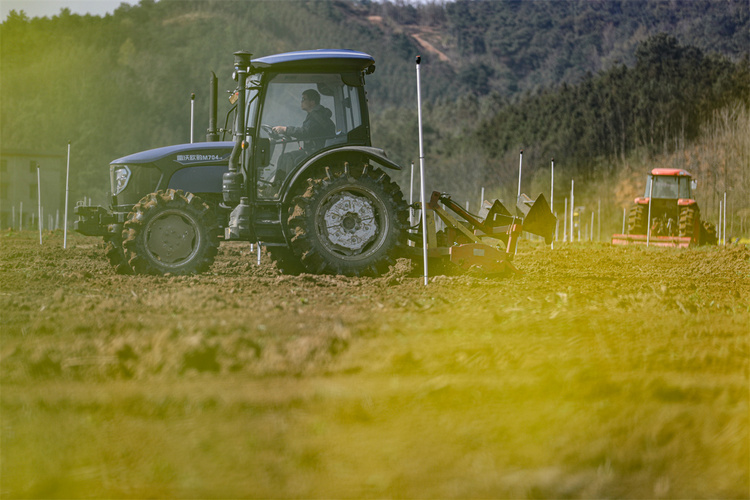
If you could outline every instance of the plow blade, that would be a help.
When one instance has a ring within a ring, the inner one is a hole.
[[[612,236],[612,245],[646,245],[647,243],[654,246],[680,248],[685,248],[689,247],[692,241],[690,237],[664,236],[651,236],[649,240],[646,235],[638,235],[616,234]]]
[[[523,231],[542,236],[547,244],[552,243],[557,222],[557,218],[552,213],[550,207],[543,194],[539,195],[536,200],[532,201],[527,195],[522,194],[518,201],[517,208],[518,212],[524,217],[523,224]]]
[[[481,267],[482,270],[489,273],[502,273],[509,272],[521,273],[512,264],[508,259],[507,254],[489,245],[478,243],[471,243],[450,247],[450,260],[455,264],[467,270],[474,266]]]

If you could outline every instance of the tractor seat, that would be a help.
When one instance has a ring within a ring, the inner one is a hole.
[[[326,139],[324,147],[328,147],[339,144],[343,144],[347,142],[347,136],[342,130],[338,130],[334,138]]]

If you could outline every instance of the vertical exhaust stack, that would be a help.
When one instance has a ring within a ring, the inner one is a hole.
[[[218,90],[218,80],[214,72],[212,72],[210,82],[209,116],[209,124],[206,137],[207,142],[215,142],[219,140],[219,134],[217,130],[217,112]]]
[[[233,149],[228,164],[228,172],[223,175],[223,196],[224,202],[231,206],[235,206],[239,203],[242,196],[243,177],[239,164],[240,155],[245,144],[246,124],[245,124],[246,80],[251,64],[252,53],[242,51],[234,52],[234,70],[233,77],[238,84],[237,118]]]

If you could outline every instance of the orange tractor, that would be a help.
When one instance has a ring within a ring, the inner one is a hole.
[[[611,243],[616,245],[639,244],[647,244],[670,247],[687,247],[692,245],[717,244],[716,231],[714,224],[701,220],[700,210],[696,200],[691,197],[696,185],[689,172],[681,169],[654,168],[648,176],[644,197],[637,197],[629,212],[627,228],[627,234],[614,234]]]

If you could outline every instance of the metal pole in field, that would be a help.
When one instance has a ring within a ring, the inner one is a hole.
[[[262,242],[258,241],[257,248],[257,265],[260,265],[261,263],[261,243]]]
[[[412,160],[411,165],[410,187],[409,196],[409,203],[410,207],[409,212],[409,216],[410,226],[414,225],[414,218],[413,197],[414,175],[414,163]]]
[[[190,122],[190,143],[192,144],[194,141],[194,106],[195,94],[191,92],[191,101]]]
[[[646,246],[648,247],[650,243],[651,227],[651,211],[652,205],[653,181],[653,177],[649,181],[649,200],[648,205],[647,228],[647,239]]]
[[[723,241],[723,245],[726,246],[727,240],[726,233],[726,229],[727,207],[727,194],[725,190],[724,194],[723,213],[723,224],[722,231]]]
[[[423,251],[424,273],[424,285],[428,286],[428,259],[427,236],[425,197],[424,155],[423,144],[422,116],[421,103],[421,92],[420,69],[421,58],[418,54],[416,58],[417,97],[418,105],[419,150],[420,172],[420,198],[422,213]]]
[[[550,202],[550,208],[552,213],[554,213],[554,158],[551,158],[551,179]],[[555,237],[551,243],[551,249],[555,248],[554,247],[554,240],[556,237],[557,229],[556,225]]]
[[[574,214],[575,210],[574,195],[574,180],[571,180],[571,187],[570,218],[570,242],[573,243],[574,241]]]
[[[485,197],[485,189],[483,186],[481,189],[480,203],[479,208],[480,206],[480,210],[483,205]]]
[[[592,209],[591,218],[591,224],[589,237],[589,241],[593,242],[594,238],[593,239],[594,227],[594,213]]]
[[[39,236],[40,246],[42,243],[42,231],[43,221],[42,216],[41,193],[40,170],[39,164],[37,163],[37,181],[38,211],[38,218]]]
[[[12,208],[12,216],[11,227],[14,228],[16,223],[15,211],[15,207],[14,205],[10,208]]]
[[[517,200],[520,199],[521,189],[522,168],[523,155],[523,151],[521,148],[520,152],[519,161],[519,176],[518,185]]]
[[[23,225],[23,203],[21,200],[19,210],[19,231],[22,231]]]
[[[622,229],[622,233],[620,234],[625,234],[626,223],[627,217],[627,209],[623,209],[623,216]]]
[[[563,221],[564,225],[563,230],[563,236],[562,241],[564,242],[566,241],[568,229],[567,230],[568,216],[568,200],[566,196],[564,206],[564,212]]]
[[[599,199],[598,202],[598,206],[597,225],[597,241],[601,241],[601,199]]]
[[[721,245],[722,231],[722,202],[720,199],[719,204],[719,217],[717,227],[717,243]]]
[[[70,158],[71,142],[68,140],[67,159],[66,177],[65,196],[64,219],[64,243],[63,248],[66,249],[67,243],[67,223],[68,207],[69,185]]]

